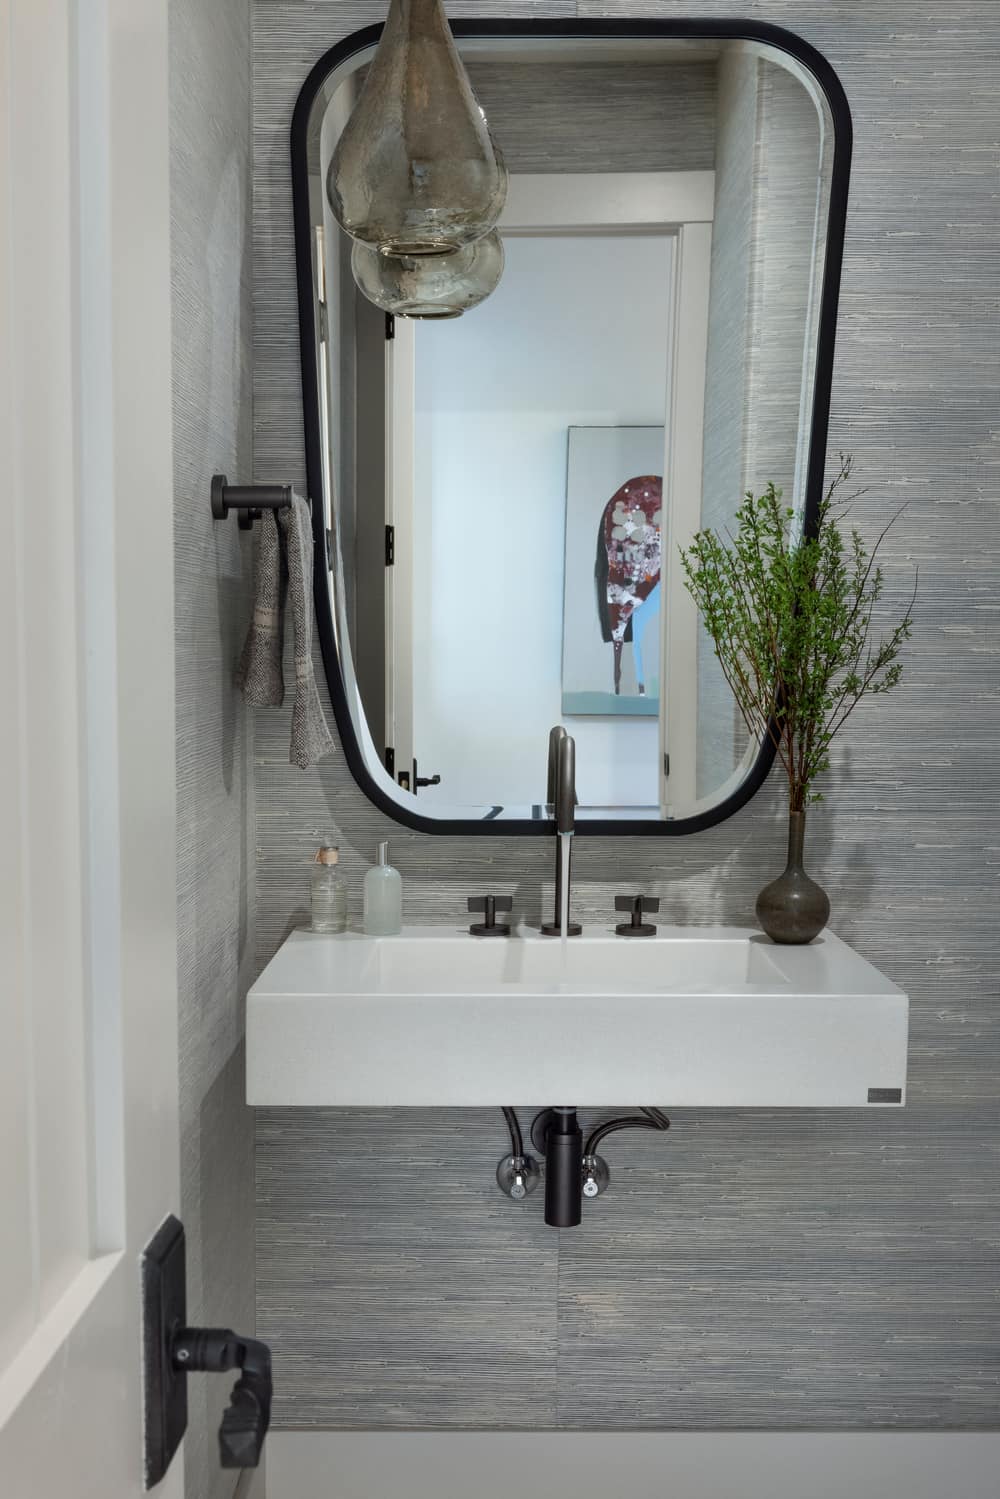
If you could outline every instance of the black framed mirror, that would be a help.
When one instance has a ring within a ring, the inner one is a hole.
[[[808,533],[822,492],[851,149],[850,109],[835,73],[818,51],[786,30],[748,21],[477,20],[452,23],[457,44],[511,174],[501,223],[506,262],[498,290],[461,318],[439,322],[389,318],[358,292],[350,272],[351,242],[335,222],[324,192],[328,167],[382,30],[371,26],[331,48],[309,73],[292,116],[291,147],[307,474],[315,537],[315,600],[323,658],[344,752],[360,789],[395,821],[432,834],[550,834],[545,796],[548,730],[559,721],[576,737],[579,834],[688,834],[722,821],[744,805],[766,779],[774,749],[749,741],[680,575],[678,550],[703,525],[725,528],[746,491],[777,483]]]

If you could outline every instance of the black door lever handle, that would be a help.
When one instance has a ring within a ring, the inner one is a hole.
[[[234,1387],[219,1430],[220,1461],[223,1468],[258,1467],[264,1438],[269,1427],[272,1393],[270,1350],[258,1340],[241,1337],[228,1329],[182,1328],[174,1334],[171,1346],[171,1362],[176,1370],[187,1372],[224,1372],[238,1367],[242,1374]]]
[[[185,1230],[175,1215],[168,1215],[144,1250],[142,1258],[145,1484],[148,1491],[162,1480],[187,1428],[189,1373],[240,1371],[219,1430],[220,1463],[226,1469],[258,1467],[270,1420],[272,1400],[271,1354],[266,1344],[224,1328],[200,1328],[187,1325]]]
[[[436,786],[441,783],[441,777],[439,773],[429,776],[422,776],[418,774],[416,758],[414,758],[412,763],[413,779],[413,788],[415,792],[423,787]]]

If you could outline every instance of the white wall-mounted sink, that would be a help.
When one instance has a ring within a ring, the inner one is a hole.
[[[596,927],[565,943],[529,932],[504,939],[477,939],[462,931],[433,926],[386,938],[293,932],[249,992],[247,1019],[247,1098],[254,1105],[350,1106],[631,1105],[730,1107],[847,1107],[904,1102],[909,1001],[904,993],[829,931],[807,947],[777,947],[759,933],[736,929],[660,929],[653,938],[625,939]]]

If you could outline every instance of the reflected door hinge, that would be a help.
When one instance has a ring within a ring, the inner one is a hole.
[[[394,526],[390,525],[386,525],[385,530],[385,566],[390,567],[394,565],[395,555],[395,545]]]
[[[395,336],[395,319],[394,315],[390,313],[385,313],[385,339],[388,341],[393,340]]]
[[[334,535],[331,529],[327,528],[325,532],[326,544],[326,551],[327,567],[329,571],[334,572]]]
[[[664,753],[663,758],[663,774],[665,778],[668,778],[670,773],[670,760],[669,753]]]
[[[384,753],[384,761],[386,770],[389,775],[394,777],[395,773],[395,754],[393,746],[386,746]]]

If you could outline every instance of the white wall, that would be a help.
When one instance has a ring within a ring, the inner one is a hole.
[[[224,472],[235,485],[253,478],[251,265],[250,8],[247,0],[170,0],[171,286],[172,290],[177,829],[177,888],[182,1212],[187,1238],[188,1313],[190,1321],[252,1333],[255,1318],[253,1115],[246,1105],[243,1078],[244,995],[251,981],[254,948],[253,769],[248,712],[232,680],[251,611],[252,542],[234,521],[213,522],[205,500],[213,473]],[[185,1455],[186,1499],[229,1499],[235,1475],[219,1467],[217,1433],[231,1384],[206,1377],[191,1382]]]
[[[664,423],[671,241],[665,236],[584,236],[507,238],[505,275],[494,296],[459,320],[418,326],[414,589],[414,740],[421,773],[441,773],[441,790],[420,793],[453,804],[542,802],[548,729],[560,720],[577,737],[578,796],[584,804],[656,804],[658,729],[656,719],[564,718],[561,712],[562,610],[567,428],[574,426]]]

